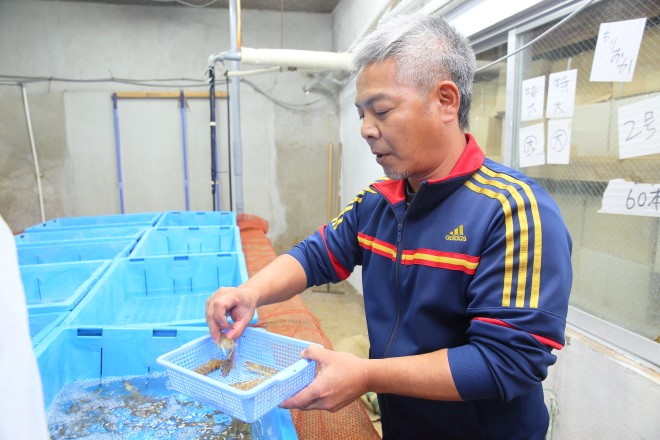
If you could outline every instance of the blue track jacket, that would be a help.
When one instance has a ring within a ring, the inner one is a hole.
[[[370,358],[378,359],[426,353],[447,348],[452,377],[463,402],[445,402],[385,394],[379,395],[384,439],[544,439],[549,419],[544,402],[541,382],[556,359],[551,349],[562,349],[572,275],[571,260],[571,240],[556,204],[545,190],[524,174],[485,158],[472,136],[466,133],[467,147],[449,176],[440,180],[423,182],[407,208],[404,180],[379,180],[360,192],[337,217],[288,252],[304,266],[309,286],[345,280],[356,265],[361,265],[365,306],[370,343]]]

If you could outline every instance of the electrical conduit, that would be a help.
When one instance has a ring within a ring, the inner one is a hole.
[[[180,113],[182,133],[182,143],[183,165],[184,193],[185,191],[185,208],[187,212],[189,209],[189,190],[187,156],[186,128],[185,109],[185,96],[182,90],[179,97],[180,105]]]
[[[36,179],[41,217],[41,223],[45,222],[45,215],[42,186],[41,181],[41,175],[35,143],[34,138],[27,96],[27,92],[25,86],[21,84],[22,93],[25,112],[27,123],[30,142],[34,162]]]

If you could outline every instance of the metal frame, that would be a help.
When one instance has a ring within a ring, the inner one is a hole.
[[[115,145],[115,150],[117,166],[118,189],[121,215],[125,213],[124,186],[123,177],[121,148],[119,118],[118,101],[121,98],[177,98],[179,102],[181,129],[183,168],[183,183],[185,199],[185,211],[189,210],[189,186],[188,171],[187,148],[187,138],[185,108],[185,101],[186,97],[183,91],[177,95],[161,94],[155,94],[151,96],[148,94],[130,94],[112,93]]]
[[[656,368],[660,365],[660,344],[650,339],[641,336],[637,334],[598,317],[569,305],[568,318],[567,320],[570,325],[595,339],[601,340],[608,345],[613,346],[617,350],[628,354],[649,363]]]

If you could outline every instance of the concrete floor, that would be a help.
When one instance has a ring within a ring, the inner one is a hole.
[[[367,330],[365,318],[363,297],[349,283],[343,282],[336,285],[320,286],[308,289],[301,294],[303,301],[306,305],[319,320],[324,331],[335,348],[340,341],[356,336],[367,337]]]

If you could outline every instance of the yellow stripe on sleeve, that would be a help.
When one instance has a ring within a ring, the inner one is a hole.
[[[516,189],[497,180],[486,179],[480,175],[476,174],[473,176],[477,181],[485,185],[490,185],[509,192],[515,200],[517,207],[517,213],[520,226],[520,232],[519,236],[520,246],[516,298],[515,307],[524,307],[525,296],[525,292],[527,284],[527,272],[529,247],[528,249],[529,240],[528,233],[529,231],[526,212],[525,211],[524,201]]]
[[[539,303],[540,289],[540,280],[542,256],[542,225],[538,205],[536,198],[528,184],[520,180],[503,173],[497,173],[483,166],[481,170],[486,174],[492,177],[498,177],[521,187],[529,200],[534,228],[534,245],[532,267],[532,274],[530,300],[530,308],[537,308]]]
[[[505,231],[506,239],[505,262],[505,270],[502,294],[502,306],[506,307],[510,307],[512,285],[513,269],[514,241],[514,232],[511,207],[507,198],[502,194],[486,188],[479,187],[469,180],[464,183],[468,188],[475,192],[497,200],[501,203],[505,216]]]
[[[335,218],[331,220],[331,223],[333,230],[336,230],[339,225],[343,222],[343,216],[349,211],[353,209],[355,203],[361,203],[363,197],[366,191],[377,195],[376,191],[368,187],[367,188],[359,192],[356,196]]]

